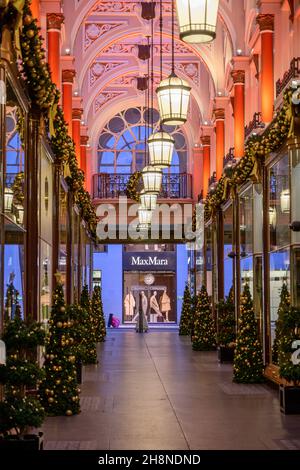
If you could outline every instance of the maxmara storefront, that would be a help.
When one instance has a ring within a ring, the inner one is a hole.
[[[103,289],[103,297],[104,309],[107,315],[113,313],[123,325],[135,325],[140,311],[144,313],[150,325],[157,326],[175,325],[179,322],[184,288],[188,277],[188,254],[185,246],[172,244],[134,245],[110,245],[104,246],[94,253],[93,274],[93,282],[101,284]]]

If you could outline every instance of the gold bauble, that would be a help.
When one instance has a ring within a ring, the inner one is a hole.
[[[72,416],[72,414],[73,414],[71,410],[67,410],[66,413],[67,416]]]
[[[34,30],[30,29],[26,32],[26,36],[29,38],[33,38],[35,34]]]
[[[75,396],[73,396],[72,398],[72,402],[73,400],[74,402],[77,401],[77,397]]]
[[[49,403],[53,403],[54,401],[55,400],[51,397],[49,397],[48,400]]]
[[[33,19],[31,15],[27,14],[24,19],[23,21],[26,26],[27,24],[27,26],[31,24],[33,20]]]
[[[65,312],[65,310],[66,310],[64,306],[63,305],[60,309],[61,312]]]
[[[55,325],[59,328],[62,328],[63,325],[62,322],[57,322],[57,325]]]

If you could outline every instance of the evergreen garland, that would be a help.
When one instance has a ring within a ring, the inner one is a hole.
[[[300,386],[300,360],[298,352],[300,348],[300,308],[291,307],[282,313],[282,322],[281,337],[279,343],[278,353],[280,372],[280,376],[289,382],[294,386]],[[293,354],[296,356],[293,359]]]
[[[139,192],[138,188],[139,184],[142,174],[140,171],[137,171],[131,175],[127,184],[126,193],[127,198],[139,202]]]
[[[214,321],[212,315],[211,303],[205,286],[202,286],[201,290],[197,296],[196,304],[195,309],[193,331],[192,341],[192,345],[194,350],[203,351],[210,351],[215,349],[216,345],[216,335]]]
[[[93,315],[95,319],[96,337],[96,341],[101,342],[105,341],[106,332],[106,328],[105,319],[103,308],[102,295],[101,287],[99,286],[95,286],[93,291],[92,300],[92,309]]]
[[[286,283],[283,283],[280,296],[280,303],[278,308],[277,319],[275,329],[275,336],[272,349],[272,363],[278,365],[279,357],[278,358],[279,353],[281,337],[282,336],[283,324],[284,316],[286,312],[289,312],[290,308],[290,295]]]
[[[253,303],[250,291],[249,285],[246,284],[240,300],[241,301],[240,314],[238,324],[238,329],[235,353],[234,358],[234,382],[249,384],[252,383],[259,383],[263,381],[263,370],[264,370],[261,341],[259,340],[257,322],[253,307]]]
[[[44,367],[46,376],[40,387],[40,394],[42,402],[48,414],[52,416],[59,416],[64,415],[71,416],[80,412],[80,408],[79,389],[77,384],[76,367],[76,357],[74,354],[74,347],[75,341],[73,335],[73,323],[70,319],[66,310],[62,282],[58,282],[53,294],[53,304],[49,324],[49,333],[46,344],[46,351]]]
[[[184,293],[183,303],[182,307],[180,323],[179,328],[179,335],[183,336],[187,336],[191,334],[192,318],[192,301],[189,287],[186,285]]]

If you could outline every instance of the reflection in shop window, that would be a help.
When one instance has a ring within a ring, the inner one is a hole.
[[[233,260],[230,255],[233,250],[233,208],[231,204],[224,212],[224,221],[223,219],[224,227],[224,292],[225,296],[228,296],[231,288],[233,285]]]

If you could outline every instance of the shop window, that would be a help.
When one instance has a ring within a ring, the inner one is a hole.
[[[126,244],[128,245],[124,245],[124,251],[127,252],[174,252],[176,248],[174,244],[143,244],[145,245],[137,244]]]
[[[18,225],[23,226],[25,219],[24,215],[25,205],[25,119],[25,115],[23,110],[19,104],[15,94],[10,84],[8,82],[7,89],[6,120],[6,141],[4,175],[4,209],[5,215]]]
[[[233,208],[231,204],[227,209],[224,210],[223,214],[224,236],[224,293],[227,297],[233,284],[233,259],[231,255],[233,248]]]
[[[40,284],[41,288],[40,293],[40,306],[41,312],[40,319],[43,323],[47,323],[50,316],[51,304],[51,263],[52,249],[50,245],[42,240],[41,239],[40,250],[40,261],[41,265],[40,274]]]
[[[61,187],[60,198],[59,221],[59,270],[62,276],[62,282],[65,288],[66,284],[67,260],[67,228],[68,224],[67,211],[67,194]]]
[[[239,218],[240,225],[240,247],[241,259],[252,255],[253,251],[253,197],[252,186],[240,195],[240,220]]]
[[[11,220],[4,218],[4,255],[3,259],[4,273],[4,284],[3,288],[4,294],[4,307],[5,315],[9,318],[14,318],[17,304],[18,302],[20,304],[22,314],[24,311],[24,271],[25,267],[24,265],[25,261],[24,256],[24,231],[19,227],[11,222]]]
[[[212,254],[213,249],[212,240],[212,227],[210,224],[209,226],[205,228],[205,265],[206,283],[206,287],[209,295],[212,295],[213,283],[213,261],[212,257],[213,253]]]
[[[72,242],[73,240],[72,247],[73,251],[72,258],[72,276],[73,298],[74,302],[77,302],[79,299],[80,290],[79,281],[79,250],[80,246],[79,241],[79,216],[74,209],[73,211],[72,224]]]

